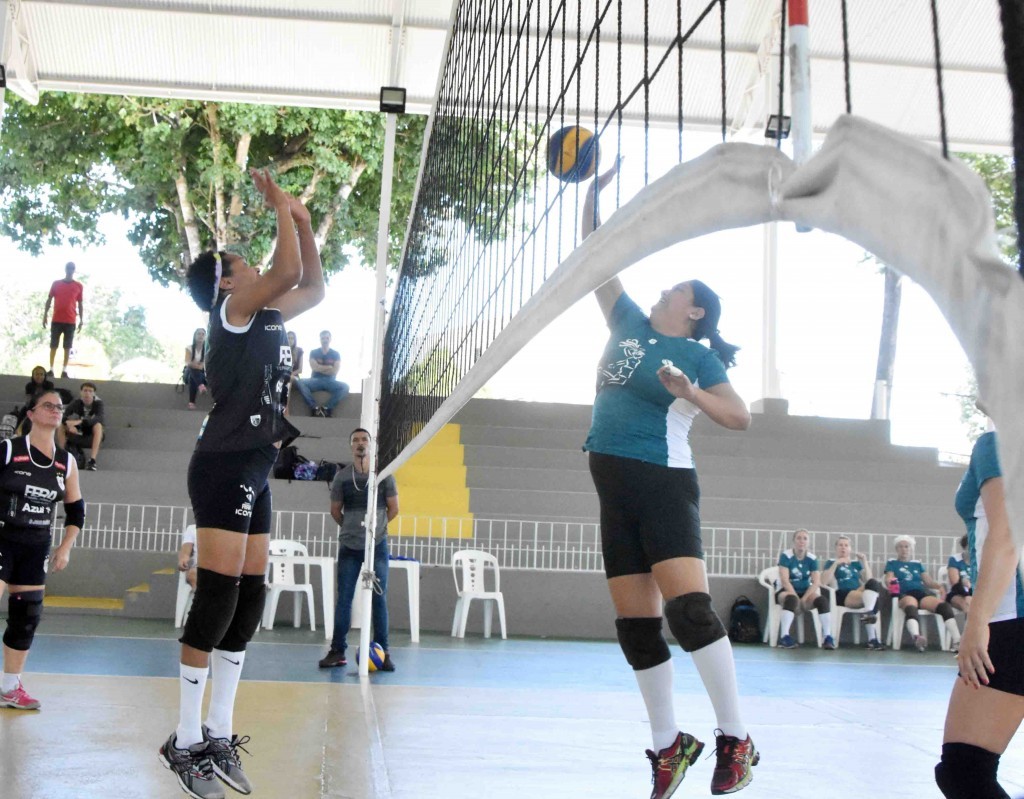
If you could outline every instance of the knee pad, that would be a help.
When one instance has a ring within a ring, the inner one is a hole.
[[[813,603],[813,607],[821,614],[825,614],[830,612],[830,602],[825,596],[818,596]]]
[[[239,595],[240,578],[226,575],[202,568],[197,568],[197,585],[191,609],[180,642],[195,649],[209,653],[224,637],[234,617]]]
[[[799,598],[796,596],[791,594],[784,597],[782,605],[783,609],[791,612],[796,613],[799,607]]]
[[[919,618],[918,607],[916,605],[903,608],[906,619],[912,619],[916,620]]]
[[[1009,799],[1009,795],[999,786],[996,777],[1000,755],[973,745],[964,743],[945,743],[942,747],[942,760],[935,768],[935,780],[946,799]]]
[[[866,582],[865,587],[866,590],[871,590],[881,594],[886,592],[880,581],[876,579],[872,578]]]
[[[12,593],[9,596],[7,625],[3,638],[3,643],[12,650],[23,651],[29,650],[42,615],[44,590],[35,590]]]
[[[952,606],[947,602],[942,602],[937,607],[935,612],[939,614],[943,619],[947,621],[954,618],[954,611]]]
[[[618,641],[628,663],[636,671],[652,668],[669,660],[671,656],[668,644],[663,634],[661,618],[641,617],[643,618],[616,618],[616,625]]]
[[[226,633],[215,649],[231,652],[244,651],[248,642],[252,639],[258,627],[262,617],[266,599],[265,575],[242,575],[240,581],[238,599],[234,615]]]
[[[726,629],[712,607],[710,594],[700,592],[692,592],[674,598],[665,604],[665,614],[670,630],[685,651],[692,652],[709,645],[726,636]]]

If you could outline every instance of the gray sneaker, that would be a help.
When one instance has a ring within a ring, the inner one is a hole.
[[[250,736],[239,737],[235,735],[230,739],[212,737],[207,726],[203,725],[204,740],[208,743],[208,750],[214,773],[225,783],[234,790],[243,794],[250,794],[252,790],[252,785],[242,769],[238,749],[250,754],[244,748],[244,744],[249,742]]]
[[[180,749],[175,746],[175,733],[172,733],[165,743],[159,748],[159,758],[165,767],[174,773],[181,788],[187,795],[196,799],[224,799],[225,795],[223,788],[216,778],[208,751],[208,741],[203,741],[192,745],[186,749]]]

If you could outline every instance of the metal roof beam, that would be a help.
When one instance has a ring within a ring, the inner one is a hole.
[[[37,104],[39,99],[38,75],[32,50],[31,43],[24,17],[21,0],[0,0],[0,61],[6,68],[7,88],[19,95],[32,104]]]

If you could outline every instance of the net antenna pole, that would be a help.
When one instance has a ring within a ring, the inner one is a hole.
[[[792,120],[792,140],[793,160],[799,166],[810,158],[812,146],[813,125],[811,104],[808,0],[788,0],[789,36],[790,97]]]
[[[377,523],[377,457],[383,345],[387,318],[386,297],[391,205],[397,118],[397,113],[386,113],[384,157],[381,180],[381,196],[377,243],[375,305],[371,370],[367,379],[363,381],[363,400],[360,425],[370,431],[371,437],[368,460],[367,497],[367,510],[364,518],[365,534],[363,568],[358,590],[362,592],[361,618],[358,672],[361,678],[368,675],[373,593],[382,590],[374,572],[375,538]],[[389,86],[396,86],[399,79],[404,39],[404,0],[395,0],[393,8]]]
[[[1000,6],[1007,77],[1011,91],[1013,113],[1012,117],[1013,131],[1012,137],[1015,168],[1015,215],[1018,238],[1018,271],[1024,278],[1024,192],[1024,0],[1000,0]]]

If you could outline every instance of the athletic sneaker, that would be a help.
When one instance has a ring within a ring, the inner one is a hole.
[[[797,648],[799,645],[793,638],[792,636],[787,634],[780,639],[778,645],[780,648],[784,648],[788,649]]]
[[[877,622],[877,615],[873,614],[862,614],[860,617],[860,622],[866,625],[873,624]]]
[[[825,637],[822,646],[823,649],[828,650],[836,650],[836,645],[833,636],[829,635]]]
[[[885,651],[885,646],[877,639],[871,639],[867,644],[867,649],[870,651]]]
[[[758,764],[760,757],[749,735],[742,741],[735,737],[726,735],[720,730],[716,730],[716,764],[711,783],[711,794],[722,795],[736,792],[747,786],[752,781],[752,767]]]
[[[950,645],[950,651],[954,656],[958,655],[959,650],[960,642],[952,642]]]
[[[10,693],[0,693],[0,707],[4,707],[22,710],[36,710],[41,707],[41,703],[26,693],[20,680],[17,685]]]
[[[312,411],[312,416],[321,418],[325,418],[325,409],[320,406],[315,406]]]
[[[238,749],[244,751],[249,754],[243,745],[251,740],[249,736],[240,737],[236,734],[229,739],[213,737],[205,724],[202,728],[204,739],[208,744],[207,751],[215,773],[223,782],[236,791],[243,794],[250,794],[252,790],[252,785],[242,769]]]
[[[61,379],[69,379],[69,375],[67,371],[63,371],[61,375]]]
[[[389,653],[385,653],[385,656],[381,666],[378,670],[386,672],[394,672],[395,668],[394,664],[391,659]]]
[[[916,649],[920,652],[926,651],[928,645],[926,637],[922,635],[918,635],[914,637],[914,645]]]
[[[688,767],[697,760],[705,745],[691,735],[680,732],[672,745],[655,754],[652,750],[646,750],[646,754],[651,763],[652,771],[652,787],[651,799],[668,799],[676,790],[684,777]]]
[[[347,661],[344,650],[339,650],[331,647],[326,655],[319,662],[319,668],[328,668],[339,667],[347,665]]]
[[[188,409],[191,410],[195,410],[197,406],[194,402],[189,402],[188,405]]]
[[[322,414],[324,418],[333,418],[333,409],[325,407],[322,410]]]
[[[166,768],[170,769],[175,775],[181,788],[186,794],[195,799],[224,799],[224,791],[214,772],[208,751],[208,742],[204,740],[185,749],[180,749],[175,746],[175,732],[168,739],[159,749],[159,758]]]
[[[85,470],[92,471],[97,471],[98,467],[95,459],[89,458],[86,463]]]

